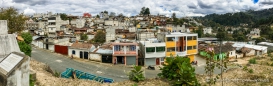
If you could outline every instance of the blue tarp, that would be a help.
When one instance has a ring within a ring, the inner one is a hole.
[[[75,73],[77,78],[80,79],[84,79],[93,80],[103,83],[113,83],[114,81],[114,80],[110,78],[106,78],[104,77],[98,76],[91,74],[83,72],[79,70],[76,70],[71,68],[67,68],[66,71],[62,72],[61,75],[62,78],[69,78],[73,76],[73,70]]]

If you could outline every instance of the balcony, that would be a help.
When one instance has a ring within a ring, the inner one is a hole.
[[[176,55],[181,56],[186,56],[187,54],[187,52],[185,51],[183,52],[176,52]]]
[[[125,51],[127,52],[123,51],[114,51],[114,54],[117,55],[137,55],[137,52],[135,51]]]

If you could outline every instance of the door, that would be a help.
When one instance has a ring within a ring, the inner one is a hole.
[[[47,51],[49,48],[47,43],[46,46]]]
[[[84,59],[88,59],[88,52],[84,52]]]
[[[156,58],[156,65],[160,65],[160,58]]]
[[[80,58],[83,58],[83,53],[84,52],[80,51]]]

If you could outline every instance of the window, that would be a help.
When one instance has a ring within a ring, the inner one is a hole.
[[[136,46],[134,45],[130,45],[130,51],[135,51],[136,50]]]
[[[192,40],[192,36],[188,36],[187,39],[188,40]]]
[[[193,46],[193,49],[196,49],[196,46]]]
[[[114,47],[115,51],[119,51],[120,49],[120,45],[115,45]]]
[[[175,51],[175,47],[169,47],[171,48],[167,48],[167,52],[170,52]]]
[[[155,52],[155,47],[146,47],[146,52]]]
[[[167,37],[167,41],[174,41],[175,38],[173,37]]]
[[[196,40],[196,36],[193,36],[193,40]]]
[[[160,61],[164,61],[165,57],[161,57],[163,58],[160,58]]]
[[[165,51],[165,47],[156,47],[156,52],[164,52]]]
[[[72,54],[76,55],[75,54],[75,50],[72,50]]]
[[[232,52],[230,52],[230,55],[232,55]]]
[[[187,46],[187,50],[192,50],[192,46]]]

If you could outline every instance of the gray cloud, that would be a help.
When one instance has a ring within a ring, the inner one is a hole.
[[[159,13],[160,14],[169,16],[174,12],[176,13],[178,17],[187,16],[205,15],[207,14],[218,13],[237,12],[250,9],[264,9],[273,7],[273,0],[266,0],[258,2],[260,4],[254,4],[252,0],[157,0],[156,2],[151,0],[83,0],[79,1],[75,0],[12,0],[14,1],[8,0],[0,0],[0,7],[7,7],[12,6],[20,10],[20,12],[24,12],[24,13],[29,15],[35,13],[44,13],[48,11],[48,12],[59,13],[65,13],[75,15],[81,15],[85,12],[89,12],[90,13],[94,16],[102,11],[106,10],[109,12],[116,12],[117,14],[122,13],[125,15],[134,15],[139,14],[140,11],[142,7],[149,7],[150,9],[151,14],[155,15]]]
[[[32,6],[37,5],[43,5],[47,4],[47,0],[13,0],[13,2],[18,3],[27,4]]]
[[[273,0],[263,0],[265,1],[260,1],[260,3],[258,4],[265,5],[272,5],[273,4]]]
[[[200,8],[209,9],[209,8],[213,8],[213,5],[209,5],[205,3],[200,0],[198,0],[198,4]]]

